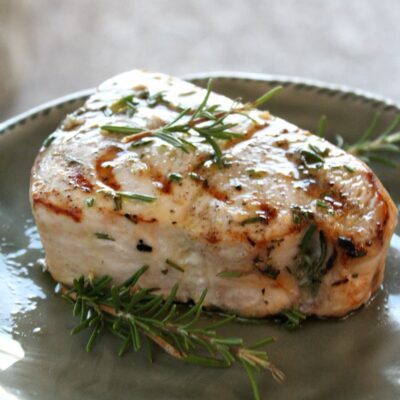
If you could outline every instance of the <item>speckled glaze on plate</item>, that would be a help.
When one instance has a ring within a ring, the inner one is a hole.
[[[211,370],[179,363],[160,351],[151,366],[143,353],[129,354],[122,358],[115,356],[118,345],[113,338],[107,336],[97,344],[93,352],[88,354],[84,351],[85,335],[70,337],[69,331],[77,321],[71,316],[70,306],[54,293],[55,284],[47,273],[43,273],[39,261],[44,255],[31,215],[28,196],[30,168],[43,139],[54,130],[64,115],[79,107],[91,92],[86,90],[49,103],[0,124],[0,400],[131,399],[252,399],[251,390],[246,376],[239,366],[226,370]],[[343,320],[309,320],[298,331],[290,332],[270,321],[262,321],[257,324],[232,323],[224,330],[250,341],[265,335],[276,336],[277,342],[269,347],[270,358],[288,375],[284,384],[276,384],[268,374],[259,377],[262,399],[400,399],[400,238],[398,229],[391,242],[384,284],[370,304]],[[399,105],[364,92],[298,79],[263,75],[224,73],[209,73],[186,77],[203,87],[211,75],[214,79],[214,90],[232,97],[253,99],[278,83],[286,88],[268,104],[270,111],[306,129],[314,130],[321,115],[328,116],[328,137],[340,132],[350,142],[364,130],[377,109],[382,112],[382,126],[389,123],[400,111]],[[373,167],[397,203],[400,201],[399,171]]]

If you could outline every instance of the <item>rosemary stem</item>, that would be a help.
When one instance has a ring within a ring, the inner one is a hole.
[[[177,359],[181,360],[185,356],[162,338],[151,333],[144,329],[141,329],[141,332],[148,337],[157,344],[165,351],[170,355]],[[98,306],[100,310],[114,317],[127,317],[122,313],[118,313],[115,308],[110,306],[106,304],[99,304]],[[78,299],[76,293],[71,293],[68,287],[62,286],[61,289],[61,293],[66,296],[75,301]],[[138,324],[140,325],[140,321]]]
[[[347,152],[348,152],[354,155],[359,155],[365,152],[370,152],[382,150],[384,146],[393,142],[390,140],[391,136],[380,136],[375,139],[371,141],[365,141],[351,145],[347,148]]]
[[[124,143],[128,143],[137,141],[141,139],[152,135],[154,133],[151,131],[145,131],[137,134],[133,134],[128,136],[123,137],[121,141]]]

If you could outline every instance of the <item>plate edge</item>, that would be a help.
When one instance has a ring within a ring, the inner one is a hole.
[[[7,131],[11,130],[17,126],[23,124],[29,119],[33,119],[41,114],[45,115],[49,113],[53,108],[59,108],[66,104],[70,104],[79,100],[84,99],[91,95],[95,89],[93,88],[72,93],[41,104],[6,120],[0,123],[0,135],[4,134]]]
[[[344,85],[330,83],[311,79],[292,76],[264,74],[260,73],[224,71],[212,71],[187,74],[180,77],[183,79],[193,81],[205,80],[210,78],[226,80],[238,80],[257,83],[261,83],[279,84],[285,87],[293,87],[294,89],[311,91],[316,89],[318,93],[322,93],[330,95],[338,95],[342,98],[347,98],[352,97],[357,100],[370,104],[375,107],[380,107],[385,111],[400,111],[400,104],[390,99],[365,90],[354,88]],[[75,102],[79,100],[84,99],[94,93],[95,89],[91,88],[69,94],[41,104],[6,120],[0,124],[0,135],[15,128],[16,126],[21,125],[29,119],[34,119],[40,114],[46,115],[51,109]]]
[[[320,93],[327,92],[325,93],[339,94],[345,97],[351,97],[358,98],[366,103],[370,103],[383,104],[386,111],[392,109],[400,112],[400,103],[378,94],[365,90],[345,85],[327,82],[306,78],[294,76],[279,75],[247,72],[221,71],[213,71],[209,72],[203,72],[186,74],[181,78],[188,80],[196,81],[211,78],[215,78],[229,80],[241,80],[251,82],[269,82],[273,84],[280,84],[287,87],[290,86],[302,90],[308,90],[317,89]]]

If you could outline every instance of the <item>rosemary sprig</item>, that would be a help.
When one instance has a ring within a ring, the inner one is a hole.
[[[375,114],[367,128],[356,142],[352,144],[346,143],[341,135],[336,135],[336,144],[348,152],[368,163],[375,161],[391,167],[398,167],[400,166],[399,162],[395,161],[389,157],[387,153],[392,154],[400,154],[400,131],[396,130],[400,127],[400,114],[396,117],[394,119],[384,131],[379,133],[376,130],[380,117],[380,112],[375,113]],[[316,133],[322,136],[325,129],[323,128],[321,134],[321,119]],[[324,122],[324,127],[326,123],[326,118]]]
[[[400,113],[387,128],[387,129],[380,133],[374,138],[372,138],[375,132],[377,123],[379,119],[379,114],[376,114],[369,126],[358,141],[351,145],[344,145],[344,148],[350,153],[358,157],[367,162],[376,161],[385,164],[389,166],[398,167],[399,163],[382,156],[382,152],[400,153],[400,132],[395,130],[400,126]]]
[[[274,341],[270,336],[250,346],[245,346],[242,338],[218,335],[216,329],[234,320],[235,316],[230,315],[214,323],[199,327],[197,322],[202,313],[202,309],[207,292],[203,291],[198,301],[189,309],[180,310],[175,303],[178,285],[174,286],[167,298],[155,294],[153,289],[147,289],[137,286],[138,281],[149,267],[143,266],[134,275],[121,285],[113,286],[111,277],[105,276],[95,279],[87,279],[83,277],[74,280],[72,289],[63,288],[63,297],[73,305],[73,314],[80,317],[80,322],[70,333],[76,334],[85,330],[91,330],[86,350],[90,352],[98,338],[106,329],[122,341],[118,354],[122,355],[130,349],[138,352],[144,344],[151,348],[150,343],[155,343],[170,355],[181,361],[206,367],[227,368],[238,362],[242,364],[250,380],[255,400],[260,398],[255,374],[263,370],[269,370],[278,382],[284,379],[283,373],[268,360],[267,352],[258,349]]]
[[[219,141],[226,141],[245,138],[245,134],[231,131],[238,124],[227,122],[227,118],[232,115],[240,115],[251,120],[254,124],[258,123],[246,113],[249,109],[260,106],[269,100],[283,88],[280,85],[272,89],[254,101],[234,107],[229,110],[221,110],[218,105],[209,105],[209,99],[211,94],[212,84],[211,78],[208,82],[206,93],[200,105],[195,109],[187,108],[182,110],[174,120],[156,129],[150,130],[144,127],[112,125],[104,125],[100,128],[106,132],[117,134],[126,136],[121,140],[126,143],[139,141],[143,144],[142,139],[146,137],[155,137],[187,153],[196,149],[196,143],[190,139],[197,135],[202,141],[210,146],[213,153],[213,157],[217,166],[221,168],[227,165]],[[127,104],[131,102],[134,108],[139,103],[134,101],[134,95],[129,95],[114,103],[111,109],[112,112],[126,110]],[[162,95],[158,96],[157,93],[151,96],[147,95],[146,99],[149,107],[153,107],[160,102],[164,102]],[[155,103],[149,101],[152,99],[158,99]]]

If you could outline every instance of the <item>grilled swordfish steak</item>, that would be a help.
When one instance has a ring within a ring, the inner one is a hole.
[[[177,299],[184,302],[198,299],[204,289],[208,289],[205,305],[251,317],[269,316],[293,308],[318,316],[341,316],[367,302],[382,282],[386,254],[397,220],[397,209],[382,184],[366,164],[325,140],[255,107],[261,102],[243,104],[168,75],[133,70],[104,82],[81,108],[66,117],[58,129],[45,141],[33,166],[31,180],[31,200],[33,212],[44,247],[49,271],[56,280],[69,285],[80,275],[95,277],[108,274],[119,284],[144,265],[150,266],[139,282],[142,287],[157,287],[166,296],[175,283],[179,284]]]

